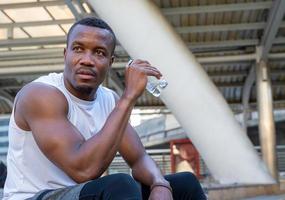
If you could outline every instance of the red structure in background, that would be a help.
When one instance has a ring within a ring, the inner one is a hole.
[[[188,139],[180,139],[176,140],[172,140],[170,143],[171,157],[170,156],[171,162],[171,172],[173,173],[177,172],[176,166],[178,162],[185,161],[187,161],[190,166],[192,167],[193,171],[197,178],[202,178],[200,172],[200,163],[199,154],[198,152],[191,141]],[[179,154],[176,153],[179,152]]]

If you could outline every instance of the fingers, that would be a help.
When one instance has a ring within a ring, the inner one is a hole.
[[[154,76],[159,79],[160,79],[160,78],[162,75],[160,71],[154,67],[150,66],[148,67],[144,67],[143,69],[146,75],[149,76]]]
[[[147,76],[154,76],[159,79],[162,75],[160,71],[155,67],[151,66],[151,64],[147,61],[139,59],[135,59],[137,60],[130,60],[127,65],[127,67],[134,67],[138,68],[144,72]]]
[[[150,65],[150,63],[148,61],[139,59],[134,59],[136,60],[130,59],[128,63],[127,62],[127,66],[133,66],[139,64],[145,64]]]

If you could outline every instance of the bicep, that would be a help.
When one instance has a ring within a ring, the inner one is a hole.
[[[67,118],[67,108],[68,110],[67,102],[63,94],[55,88],[51,88],[47,86],[37,85],[26,89],[22,92],[23,94],[19,97],[17,105],[20,110],[21,114],[28,125],[38,146],[47,158],[61,168],[65,169],[67,164],[71,163],[72,157],[70,156],[79,144],[84,141],[83,137],[79,133],[75,127],[71,124]]]
[[[73,125],[66,119],[59,117],[53,118],[39,118],[35,120],[31,119],[29,122],[32,132],[34,138],[37,144],[41,150],[46,156],[46,157],[57,165],[64,169],[66,165],[72,163],[72,156],[75,155],[77,149],[84,141],[84,139]]]

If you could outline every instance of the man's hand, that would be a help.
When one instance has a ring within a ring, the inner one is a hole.
[[[160,186],[155,186],[157,187],[154,187],[151,191],[149,198],[149,200],[173,200],[172,194],[170,190],[168,188]]]
[[[132,99],[137,99],[143,92],[146,86],[147,82],[147,76],[154,76],[159,79],[162,76],[159,70],[152,66],[147,61],[141,60],[137,59],[139,60],[134,60],[128,67],[127,65],[125,76],[125,82],[126,88],[124,94],[124,96],[129,98]]]

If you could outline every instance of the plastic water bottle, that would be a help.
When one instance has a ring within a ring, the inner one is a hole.
[[[152,76],[148,76],[148,81],[146,87],[147,91],[151,93],[153,96],[158,97],[160,96],[161,92],[168,84],[166,80],[162,78],[161,79],[157,79],[157,78]]]
[[[148,79],[146,87],[146,90],[153,95],[153,96],[158,97],[160,96],[161,92],[168,84],[166,80],[162,78],[158,79],[156,77],[152,76],[149,76],[147,77]],[[128,66],[134,61],[132,60],[130,60],[127,65]]]

